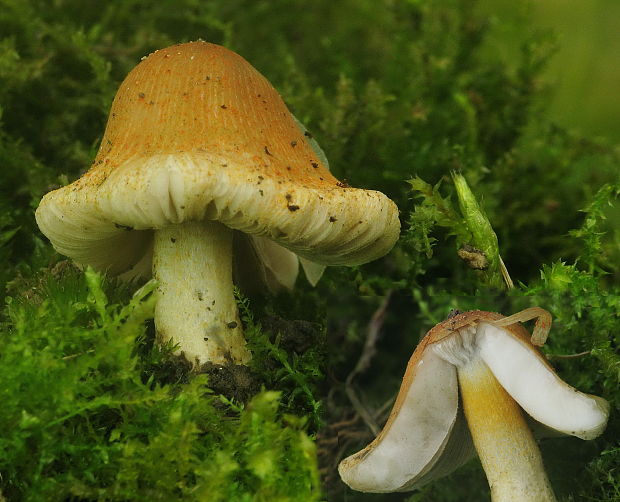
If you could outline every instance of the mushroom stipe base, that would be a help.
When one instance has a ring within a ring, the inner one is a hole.
[[[233,291],[232,274],[232,230],[217,222],[187,222],[154,231],[153,276],[158,281],[155,325],[158,337],[163,343],[171,340],[179,346],[177,350],[194,366],[209,361],[216,364],[245,364],[250,358],[243,335]]]

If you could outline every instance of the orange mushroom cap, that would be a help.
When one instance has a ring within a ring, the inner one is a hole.
[[[97,184],[106,179],[111,171],[137,157],[144,158],[162,154],[193,153],[198,154],[206,152],[236,161],[240,157],[246,160],[248,168],[254,175],[291,181],[313,187],[332,188],[338,183],[310,145],[280,96],[270,83],[242,57],[224,47],[204,42],[191,42],[156,51],[147,57],[131,71],[121,85],[114,100],[101,146],[92,168],[82,179],[82,183]]]

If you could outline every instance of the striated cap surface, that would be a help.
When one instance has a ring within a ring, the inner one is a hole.
[[[223,47],[204,42],[190,42],[153,52],[129,73],[116,94],[99,152],[90,170],[76,182],[45,195],[36,213],[37,224],[59,252],[81,262],[118,274],[134,267],[150,253],[152,230],[187,221],[214,220],[249,234],[267,237],[308,260],[327,265],[352,265],[367,262],[388,253],[398,237],[400,227],[396,205],[380,192],[349,187],[332,176],[320,155],[270,83],[240,56]]]

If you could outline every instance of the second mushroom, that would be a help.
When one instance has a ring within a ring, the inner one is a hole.
[[[603,432],[607,422],[609,406],[604,399],[577,391],[559,378],[535,346],[543,343],[550,325],[550,315],[541,308],[531,308],[509,317],[492,312],[474,311],[459,313],[434,327],[420,343],[409,362],[399,394],[387,423],[377,438],[364,449],[340,462],[339,472],[344,482],[354,489],[366,492],[389,492],[413,490],[449,473],[467,461],[477,452],[489,482],[493,502],[552,502],[555,497],[544,470],[541,455],[527,419],[563,434],[591,440]],[[539,318],[532,338],[519,322]]]
[[[351,188],[331,175],[322,154],[268,81],[243,58],[224,47],[200,41],[170,47],[152,53],[130,72],[116,94],[100,149],[90,170],[74,183],[45,195],[36,212],[37,224],[58,251],[79,263],[114,274],[153,276],[159,281],[155,323],[161,341],[172,340],[191,363],[245,363],[249,358],[233,294],[232,271],[234,230],[251,236],[256,254],[271,257],[270,272],[285,271],[273,280],[291,286],[296,273],[298,257],[311,278],[317,279],[323,265],[357,265],[387,254],[397,239],[400,227],[396,205],[380,192]]]

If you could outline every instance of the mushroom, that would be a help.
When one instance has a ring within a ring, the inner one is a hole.
[[[493,501],[545,502],[556,500],[544,470],[540,452],[523,412],[536,422],[561,433],[591,440],[604,431],[610,407],[604,399],[579,392],[560,379],[534,345],[527,331],[519,322],[539,317],[534,335],[537,343],[543,342],[550,325],[550,315],[541,308],[531,308],[509,317],[492,312],[476,311],[458,313],[431,329],[420,343],[409,361],[397,399],[385,427],[367,447],[342,461],[338,468],[342,480],[353,489],[366,492],[391,492],[412,490],[451,472],[473,456],[475,447],[489,482]]]
[[[233,293],[232,272],[233,230],[249,234],[257,256],[286,262],[280,278],[277,263],[265,264],[276,282],[290,284],[297,270],[289,255],[295,252],[314,279],[318,279],[323,265],[358,265],[385,255],[397,240],[400,227],[396,205],[381,192],[351,188],[337,180],[329,171],[310,134],[301,127],[270,83],[240,56],[223,47],[201,41],[171,46],[148,55],[129,73],[116,94],[98,154],[89,171],[73,183],[45,195],[36,212],[36,222],[58,252],[72,258],[75,262],[114,274],[154,276],[158,282],[155,324],[160,340],[173,340],[190,363],[246,363],[249,358]]]

